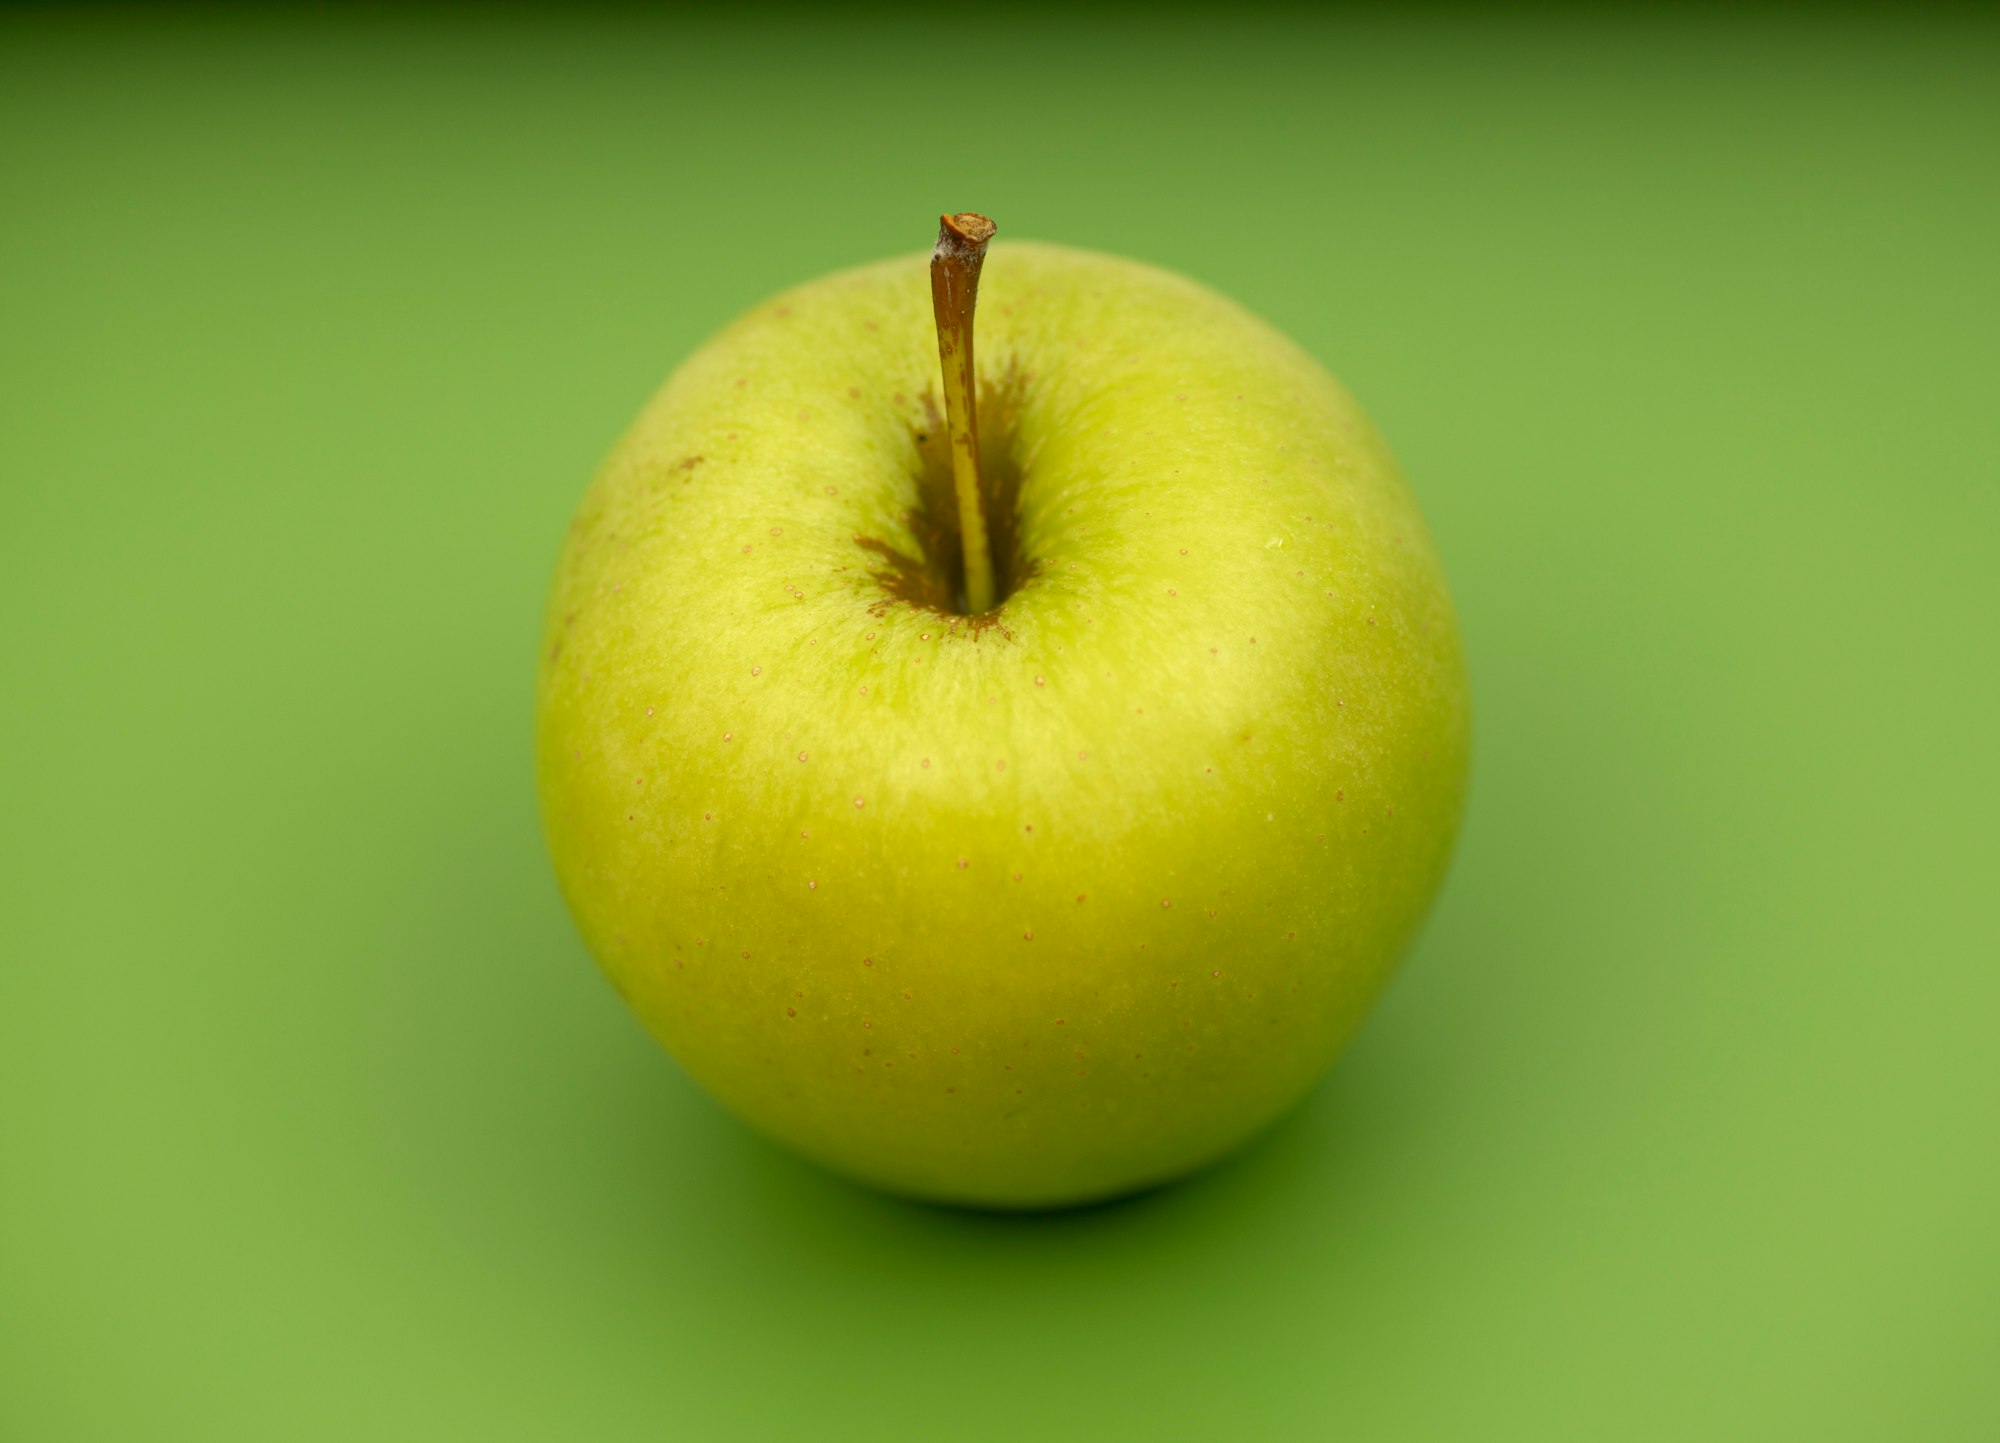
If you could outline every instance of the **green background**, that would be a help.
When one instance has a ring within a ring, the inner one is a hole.
[[[708,23],[624,15],[0,14],[0,1439],[1970,1439],[2000,1437],[2000,1204],[1994,732],[2000,728],[2000,25],[1971,11],[1580,16],[1004,15],[998,9]],[[1479,730],[1472,805],[1453,877],[1409,966],[1344,1062],[1303,1108],[1231,1163],[1170,1191],[1069,1216],[1006,1218],[923,1209],[864,1193],[779,1154],[698,1095],[595,977],[553,889],[530,797],[528,706],[538,612],[566,518],[597,458],[672,364],[743,306],[820,271],[926,245],[938,210],[972,205],[1013,233],[1132,253],[1200,277],[1277,321],[1343,375],[1399,449],[1450,568],[1470,647]]]

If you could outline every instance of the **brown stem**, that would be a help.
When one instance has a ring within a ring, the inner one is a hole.
[[[975,616],[991,610],[995,600],[994,569],[985,511],[979,456],[973,338],[978,282],[988,243],[997,229],[992,220],[969,212],[942,216],[939,237],[930,262],[930,277],[963,550],[967,611]]]

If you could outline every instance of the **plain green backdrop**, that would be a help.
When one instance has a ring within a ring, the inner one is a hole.
[[[2000,722],[2000,24],[1975,11],[1306,16],[1011,13],[998,6],[710,22],[609,13],[0,13],[0,1440],[133,1440],[1990,1439],[2000,1435],[2000,1000],[1995,738]],[[1449,565],[1469,642],[1479,723],[1474,798],[1453,877],[1404,974],[1346,1059],[1304,1107],[1236,1160],[1182,1187],[1076,1215],[1012,1219],[909,1207],[825,1177],[754,1138],[693,1090],[594,974],[550,882],[529,790],[529,697],[538,610],[567,516],[597,458],[675,361],[743,306],[825,269],[927,246],[940,208],[987,209],[1009,233],[1129,252],[1191,273],[1273,318],[1344,376],[1399,449]]]

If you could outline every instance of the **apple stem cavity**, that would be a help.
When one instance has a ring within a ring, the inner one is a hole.
[[[984,215],[968,212],[941,216],[939,237],[930,262],[930,277],[964,562],[966,612],[976,616],[991,611],[995,602],[995,571],[985,512],[979,453],[974,358],[974,321],[978,284],[988,244],[997,227]]]

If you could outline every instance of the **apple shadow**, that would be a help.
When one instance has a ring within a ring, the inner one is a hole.
[[[605,1161],[603,1185],[628,1191],[628,1212],[677,1216],[723,1246],[744,1249],[745,1267],[765,1267],[775,1254],[800,1282],[865,1296],[932,1295],[942,1288],[991,1300],[1058,1300],[1096,1279],[1147,1269],[1171,1254],[1180,1268],[1223,1274],[1240,1266],[1281,1267],[1288,1250],[1346,1227],[1347,1211],[1378,1154],[1395,1146],[1399,1110],[1380,1085],[1361,1086],[1337,1069],[1293,1109],[1241,1149],[1198,1173],[1139,1192],[1071,1208],[998,1211],[944,1205],[883,1194],[801,1160],[728,1116],[662,1057],[646,1086],[576,1102],[611,1114],[603,1118],[630,1146]],[[641,1251],[653,1250],[663,1280],[684,1276],[655,1236],[635,1240]],[[690,1176],[673,1158],[694,1152],[704,1160],[699,1176]]]

